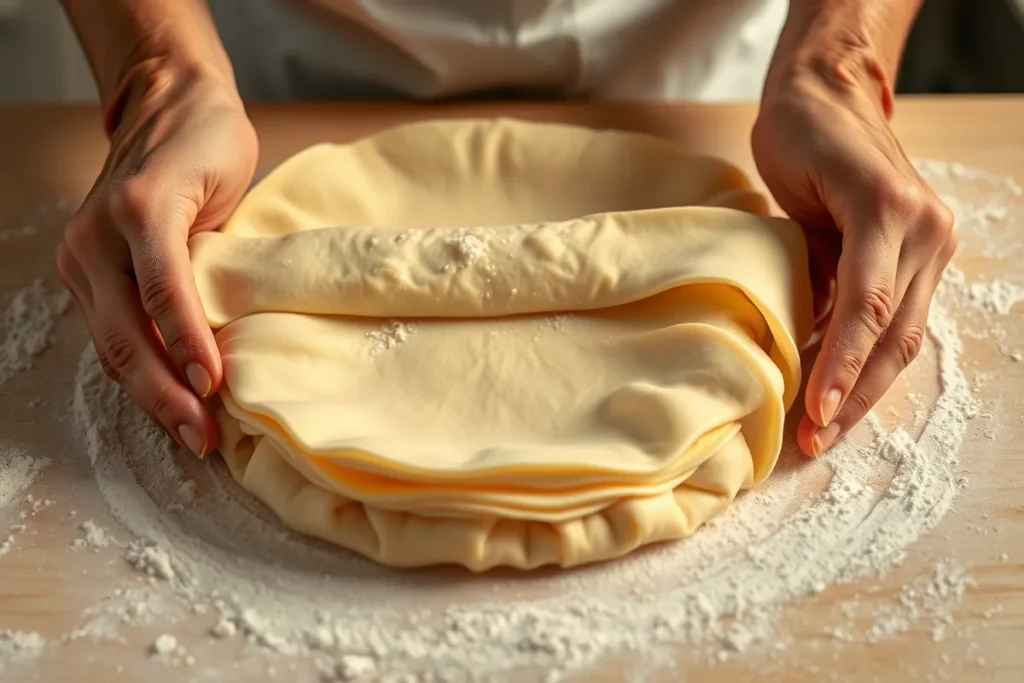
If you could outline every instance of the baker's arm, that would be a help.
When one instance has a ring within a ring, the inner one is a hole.
[[[951,214],[913,168],[888,124],[893,112],[893,85],[906,38],[921,0],[790,0],[789,12],[765,83],[760,110],[752,135],[754,157],[763,179],[782,209],[805,227],[819,302],[834,280],[836,296],[830,319],[824,319],[822,349],[809,377],[805,399],[806,414],[797,433],[803,451],[818,456],[864,417],[919,352],[925,334],[928,309],[937,284],[957,245]]]
[[[98,86],[101,102],[107,117],[108,132],[116,128],[118,110],[128,85],[138,78],[157,79],[164,75],[195,72],[223,80],[228,87],[235,89],[232,67],[221,43],[205,0],[60,0],[87,57]]]
[[[851,88],[864,88],[877,92],[879,105],[891,117],[893,90],[905,42],[923,0],[790,0],[787,18],[778,42],[765,85],[765,96],[772,97],[775,90],[784,88],[787,81],[803,76],[817,78],[841,91]]]

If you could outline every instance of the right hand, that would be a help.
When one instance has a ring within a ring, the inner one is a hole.
[[[201,400],[218,390],[222,376],[221,360],[196,289],[187,244],[190,234],[216,228],[231,214],[252,181],[258,154],[258,141],[233,84],[219,74],[199,68],[181,69],[142,64],[129,75],[106,163],[84,203],[66,227],[57,262],[60,276],[82,309],[103,369],[180,444],[202,458],[218,444],[217,425]]]

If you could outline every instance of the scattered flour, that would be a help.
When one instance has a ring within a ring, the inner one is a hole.
[[[0,511],[30,485],[40,471],[50,463],[49,459],[42,457],[33,458],[20,449],[9,448],[0,443]]]
[[[183,646],[179,644],[176,638],[169,634],[163,634],[158,636],[151,646],[150,651],[152,657],[163,663],[174,666],[191,666],[195,664],[195,658],[189,654]]]
[[[0,630],[0,674],[6,669],[8,665],[20,663],[37,658],[42,652],[46,645],[46,641],[38,632],[32,632],[8,630]]]
[[[174,652],[178,648],[177,640],[172,636],[168,634],[161,634],[154,642],[152,646],[153,655],[166,655]]]
[[[95,549],[106,547],[111,544],[113,540],[106,529],[98,525],[92,520],[87,520],[80,525],[80,530],[84,532],[84,536],[73,541],[71,547],[77,549],[88,547],[92,547]]]
[[[196,614],[212,613],[212,641],[241,638],[257,653],[312,658],[324,680],[452,681],[500,676],[518,679],[541,669],[554,682],[623,652],[644,652],[638,673],[674,667],[683,642],[705,647],[710,661],[722,661],[753,650],[783,650],[789,641],[776,624],[787,601],[828,590],[831,585],[885,573],[904,559],[907,549],[942,518],[964,481],[958,474],[958,455],[968,422],[980,409],[961,367],[960,332],[948,310],[968,306],[987,316],[1008,309],[1006,290],[957,280],[954,271],[940,289],[928,321],[929,339],[936,352],[941,392],[929,406],[922,400],[922,430],[916,439],[903,428],[888,431],[873,417],[819,461],[805,462],[788,443],[775,475],[762,487],[742,494],[732,507],[684,542],[661,546],[614,563],[538,577],[498,575],[468,579],[457,571],[395,573],[351,554],[309,540],[288,529],[236,485],[219,458],[201,462],[179,451],[102,373],[90,348],[83,354],[76,379],[73,411],[103,497],[111,512],[136,539],[122,551],[129,565],[149,576],[150,584],[109,597],[74,637],[110,637],[118,625],[144,624],[163,608],[156,591],[173,590],[174,599]],[[970,581],[962,569],[948,561],[937,564],[931,574],[905,585],[888,610],[873,614],[866,627],[854,628],[851,604],[837,605],[836,624],[826,631],[836,641],[876,642],[925,621],[935,639],[942,639]],[[987,183],[1007,197],[1020,196],[1020,188],[1010,181],[941,162],[919,162],[924,177]],[[1009,225],[1015,216],[996,200],[979,208],[960,201],[953,211],[987,216],[975,226]],[[368,333],[374,355],[394,348],[414,333],[402,322]],[[187,665],[189,657],[170,635],[155,655]],[[464,263],[481,256],[470,243]],[[8,658],[0,635],[0,668]]]
[[[237,630],[234,622],[226,618],[221,618],[214,626],[211,630],[211,634],[215,637],[221,639],[231,638],[236,634]]]
[[[125,556],[127,561],[136,569],[152,577],[170,581],[175,578],[175,573],[170,556],[166,550],[140,541],[135,541],[130,544]]]
[[[961,602],[966,589],[972,583],[964,574],[963,570],[947,560],[936,565],[931,576],[916,581],[903,587],[889,612],[877,618],[865,635],[865,641],[873,643],[906,631],[923,621],[929,621],[932,640],[939,641],[945,637],[947,628],[953,623],[953,611]]]
[[[1024,301],[1024,287],[1005,280],[995,280],[987,282],[968,282],[964,274],[954,266],[949,266],[943,276],[942,285],[955,290],[959,302],[964,303],[980,311],[1000,315],[1007,315],[1018,302]]]
[[[392,321],[385,324],[378,329],[367,332],[366,336],[371,341],[370,354],[374,356],[380,355],[409,340],[415,333],[415,325],[399,321]]]
[[[33,281],[30,286],[15,293],[11,296],[3,316],[4,339],[0,344],[0,385],[31,367],[35,360],[51,343],[54,324],[54,316],[63,304],[63,298],[57,300],[48,292],[41,278]]]
[[[70,307],[72,300],[70,294],[62,288],[56,295],[48,291],[42,278],[36,278],[30,285],[11,294],[3,314],[0,332],[4,336],[0,340],[0,385],[31,367],[36,359],[51,343],[55,316],[64,314]],[[33,237],[44,230],[54,232],[70,217],[73,204],[71,200],[63,198],[54,202],[40,205],[26,216],[22,225],[0,231],[0,241]]]
[[[327,661],[334,664],[332,672],[329,667],[328,675],[333,674],[336,679],[343,681],[351,681],[368,680],[377,674],[377,663],[372,657],[357,655],[343,655],[335,662]]]
[[[0,231],[0,242],[34,236],[39,233],[39,228],[37,225],[29,224],[2,231]]]
[[[129,563],[167,579],[184,601],[211,606],[218,618],[211,634],[218,638],[243,637],[252,647],[285,656],[316,656],[322,670],[342,681],[355,666],[351,657],[369,658],[382,681],[449,671],[455,681],[473,673],[510,675],[540,666],[553,681],[622,651],[644,651],[644,666],[670,666],[682,642],[709,644],[711,660],[723,660],[779,641],[774,620],[786,601],[826,590],[831,584],[884,573],[902,560],[908,546],[942,518],[958,489],[957,455],[976,403],[959,366],[960,343],[957,328],[940,300],[933,306],[928,329],[938,357],[941,393],[928,412],[921,437],[915,440],[901,428],[887,434],[875,420],[819,460],[777,475],[767,486],[744,494],[733,507],[685,542],[660,547],[610,565],[548,576],[542,587],[514,577],[467,581],[385,571],[363,559],[304,540],[288,530],[239,490],[218,460],[200,464],[180,453],[102,373],[90,349],[83,356],[76,384],[75,415],[84,434],[100,488],[113,514],[135,535],[147,540],[128,549]],[[171,497],[185,479],[204,492],[191,508],[169,517],[160,498]],[[816,472],[828,482],[819,494],[807,496],[802,478]],[[856,636],[865,642],[897,627],[885,624]],[[881,490],[871,484],[883,472],[891,473]],[[161,468],[141,467],[141,463],[166,462]],[[800,456],[790,451],[784,458],[798,463]],[[896,615],[907,622],[916,612]],[[528,589],[530,599],[513,598]]]

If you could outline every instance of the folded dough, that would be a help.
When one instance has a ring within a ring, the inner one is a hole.
[[[190,243],[196,281],[226,369],[216,414],[222,432],[220,451],[236,480],[294,528],[397,567],[457,563],[476,571],[504,565],[526,569],[554,563],[566,567],[620,556],[642,545],[686,536],[771,472],[780,449],[783,418],[800,384],[799,350],[811,328],[809,279],[802,233],[792,221],[767,216],[765,203],[739,171],[719,160],[683,154],[667,143],[643,135],[504,120],[466,120],[408,125],[352,144],[314,146],[283,163],[252,190],[220,232],[197,235]]]

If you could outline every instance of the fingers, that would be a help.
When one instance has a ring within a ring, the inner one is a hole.
[[[197,396],[204,398],[212,394],[219,386],[222,374],[220,358],[196,288],[187,245],[189,230],[194,217],[181,209],[168,208],[154,210],[153,195],[126,182],[123,192],[121,220],[128,222],[123,231],[127,238],[143,310],[155,323],[172,364],[179,376],[185,379]]]
[[[201,457],[205,456],[217,442],[218,435],[215,421],[198,398],[179,378],[163,352],[162,345],[152,321],[140,304],[135,284],[127,274],[114,274],[94,284],[95,296],[103,304],[87,318],[101,364],[105,372],[122,386],[129,395],[181,445]]]
[[[806,398],[807,415],[820,427],[827,427],[856,383],[874,347],[892,321],[906,286],[898,276],[899,251],[874,236],[861,240],[852,237],[845,242],[837,273],[837,300],[823,340],[822,349],[809,377]]]
[[[931,276],[922,274],[913,281],[892,324],[886,331],[845,402],[842,409],[831,423],[817,435],[818,443],[815,451],[823,452],[836,440],[866,416],[870,410],[885,394],[899,375],[919,355],[926,334],[927,318],[934,286]]]
[[[900,372],[917,356],[925,334],[928,309],[940,275],[955,251],[957,243],[950,211],[928,192],[906,192],[905,196],[930,197],[924,201],[888,203],[880,215],[889,217],[889,221],[847,226],[837,275],[838,299],[818,358],[809,378],[806,399],[807,417],[798,429],[798,442],[808,455],[820,455],[862,418],[886,392]]]
[[[798,442],[804,451],[815,456],[822,454],[866,416],[871,409],[885,394],[899,375],[920,353],[927,330],[927,318],[935,282],[931,274],[922,274],[912,282],[893,321],[879,341],[838,413],[826,426],[820,427],[807,417],[798,429]]]
[[[112,229],[114,219],[107,209],[93,206],[82,210],[67,226],[64,241],[58,254],[58,269],[62,279],[82,308],[102,367],[109,376],[120,384],[129,395],[182,446],[202,457],[215,447],[218,440],[216,424],[197,396],[186,386],[169,361],[163,342],[151,318],[141,304],[138,287],[130,274],[132,254],[122,235]]]

